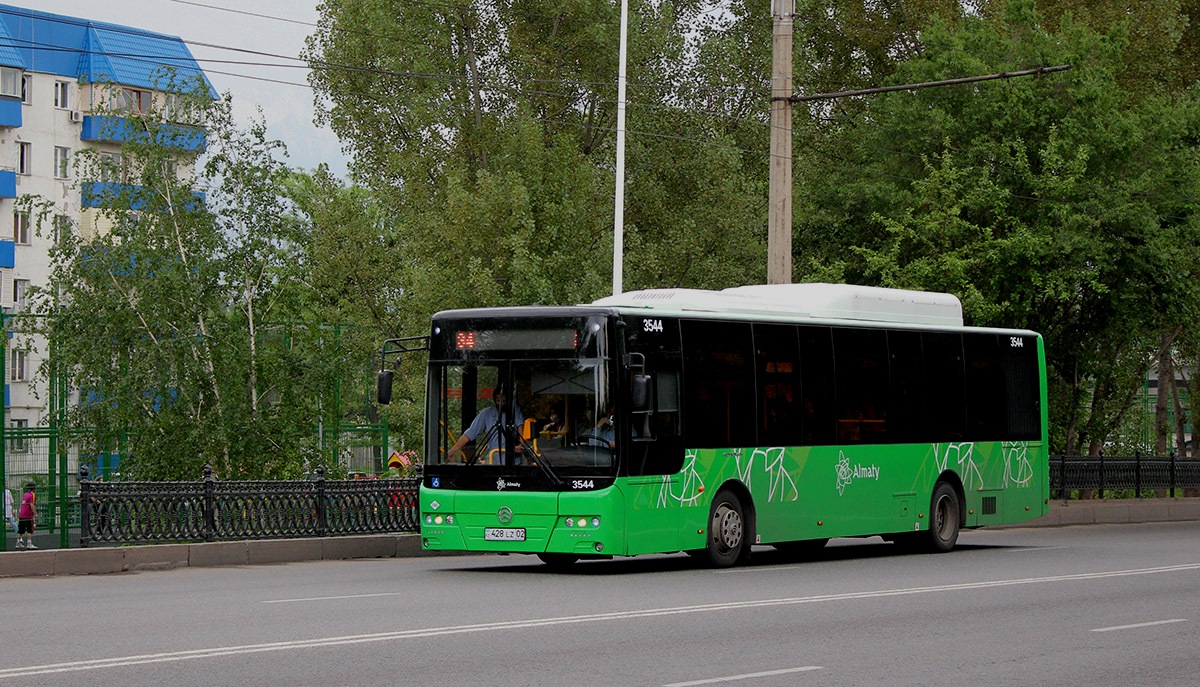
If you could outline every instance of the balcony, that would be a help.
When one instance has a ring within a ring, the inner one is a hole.
[[[0,97],[0,127],[18,128],[22,126],[22,102],[17,98]]]
[[[148,140],[149,132],[129,118],[84,114],[82,123],[81,140],[91,142],[108,142],[113,143],[144,142]],[[163,123],[156,132],[157,143],[172,148],[195,152],[204,151],[206,144],[206,132],[201,128],[176,124]]]
[[[113,182],[86,182],[81,185],[81,200],[83,208],[98,208],[105,207],[107,201],[124,197],[128,205],[128,209],[136,211],[142,211],[146,209],[145,194],[141,192],[142,187],[135,185]],[[194,192],[193,196],[199,201],[200,206],[204,204],[206,197],[204,193]],[[190,206],[186,209],[193,210],[198,206]]]
[[[17,198],[16,185],[16,171],[10,168],[8,169],[0,169],[0,198]]]

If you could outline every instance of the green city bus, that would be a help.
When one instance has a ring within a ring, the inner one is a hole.
[[[747,559],[753,544],[806,552],[823,546],[830,538],[876,536],[920,550],[943,552],[953,549],[961,529],[1026,521],[1045,514],[1049,498],[1044,350],[1041,337],[1033,331],[964,327],[960,302],[953,295],[834,284],[750,285],[718,291],[667,289],[628,292],[578,306],[541,306],[453,310],[435,314],[429,336],[424,459],[420,498],[421,542],[425,550],[530,553],[555,566],[585,559],[683,551],[721,568]],[[390,395],[390,373],[381,373],[380,401]]]

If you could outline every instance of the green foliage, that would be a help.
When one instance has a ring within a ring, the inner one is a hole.
[[[280,144],[267,139],[262,121],[240,131],[231,120],[229,97],[213,102],[202,91],[189,93],[190,109],[207,134],[206,157],[178,145],[177,132],[156,111],[130,119],[150,134],[127,141],[122,148],[123,182],[91,196],[95,208],[76,231],[57,231],[49,288],[37,293],[37,309],[46,316],[44,333],[55,346],[54,361],[65,369],[80,398],[69,410],[71,425],[96,429],[82,452],[116,451],[123,455],[122,469],[144,479],[194,479],[206,462],[223,478],[274,478],[300,475],[308,464],[319,462],[315,425],[333,420],[328,401],[348,362],[339,346],[339,331],[322,327],[317,297],[302,270],[308,225],[277,190],[289,173],[273,156]],[[100,179],[112,174],[113,159],[87,149],[80,154],[78,179]],[[40,232],[62,227],[51,203],[24,200],[37,206]]]
[[[1186,321],[1197,308],[1197,223],[1193,201],[1200,182],[1196,165],[1196,104],[1191,94],[1144,95],[1124,89],[1121,80],[1127,46],[1122,27],[1101,35],[1065,16],[1055,33],[1045,30],[1030,3],[1014,2],[1002,20],[968,17],[955,24],[935,23],[924,34],[923,55],[899,65],[893,80],[906,83],[1062,64],[1073,64],[1071,72],[974,86],[904,92],[878,97],[860,116],[848,116],[813,148],[834,164],[798,181],[808,202],[801,216],[799,265],[834,263],[849,281],[953,292],[961,297],[970,323],[1029,327],[1045,334],[1052,389],[1053,452],[1094,451],[1122,421],[1153,357],[1161,328]]]
[[[809,93],[1071,64],[1069,73],[817,103],[796,113],[794,277],[948,291],[960,295],[972,324],[1030,327],[1047,335],[1054,451],[1092,451],[1120,426],[1163,333],[1195,321],[1197,309],[1196,143],[1195,60],[1197,2],[1156,0],[1129,10],[1127,3],[1043,3],[1043,15],[1031,0],[972,2],[927,0],[903,3],[799,2],[796,29],[796,88]],[[335,299],[377,338],[425,333],[430,314],[440,309],[491,305],[582,303],[607,293],[611,269],[617,6],[594,0],[399,5],[368,0],[326,0],[308,50],[317,98],[330,104],[327,120],[352,152],[355,178],[369,190],[374,228],[358,224],[359,241],[333,240],[322,260],[347,274]],[[712,288],[764,280],[771,21],[767,3],[643,2],[631,3],[624,232],[626,289],[675,286]],[[414,359],[395,394],[410,437],[419,425],[421,384]],[[355,244],[378,247],[357,271]],[[350,238],[331,224],[327,236]]]

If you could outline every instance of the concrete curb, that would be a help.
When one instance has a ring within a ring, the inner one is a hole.
[[[1165,499],[1095,500],[1052,501],[1048,514],[1028,523],[1003,527],[1058,526],[1200,520],[1200,499]]]
[[[419,535],[413,533],[301,539],[267,540],[64,549],[44,549],[36,551],[8,551],[0,554],[0,577],[105,574],[194,567],[237,566],[319,560],[405,557],[459,554],[421,551]],[[1048,514],[1026,523],[988,528],[1040,527],[1178,521],[1200,521],[1200,498],[1181,499],[1101,500],[1052,501]]]
[[[44,549],[36,551],[7,551],[0,554],[0,577],[65,575],[78,574],[105,574],[191,567],[234,566],[320,560],[339,560],[369,558],[383,558],[421,555],[418,534],[394,534],[279,540],[268,540],[64,549]]]

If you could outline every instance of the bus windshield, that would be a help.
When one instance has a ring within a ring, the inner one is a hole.
[[[600,327],[526,328],[487,329],[474,322],[470,329],[447,324],[435,348],[442,360],[431,360],[428,397],[430,418],[426,466],[435,472],[468,471],[541,474],[551,486],[561,486],[561,477],[610,476],[615,472],[618,433],[609,359],[605,357]]]

